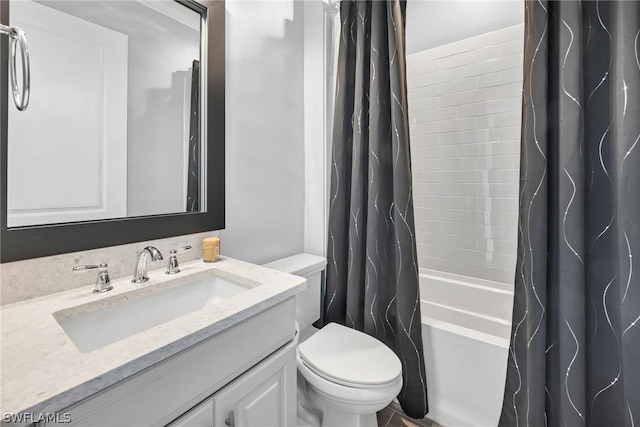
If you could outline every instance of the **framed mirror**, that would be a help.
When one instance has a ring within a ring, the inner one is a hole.
[[[8,36],[0,36],[0,263],[224,228],[224,12],[224,1],[162,0],[96,0],[79,2],[72,0],[0,0],[0,23],[6,28],[18,28],[26,35],[28,62],[19,56],[21,45]],[[24,93],[26,85],[29,105],[21,111],[13,106],[16,91]]]

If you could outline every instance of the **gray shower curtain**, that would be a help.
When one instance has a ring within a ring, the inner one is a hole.
[[[192,64],[190,117],[189,121],[190,127],[190,133],[188,149],[187,191],[186,212],[200,212],[200,147],[201,143],[200,138],[200,60],[193,60]]]
[[[514,312],[506,386],[500,426],[640,426],[640,273],[640,3],[636,1],[566,1],[526,1],[525,50],[518,259],[516,270]]]
[[[337,322],[365,332],[381,340],[397,353],[402,363],[404,385],[398,397],[407,415],[422,419],[428,410],[421,330],[421,323],[410,164],[405,55],[405,1],[364,1],[342,0],[341,5],[341,29],[335,106],[329,218],[327,286],[324,304],[326,322]]]

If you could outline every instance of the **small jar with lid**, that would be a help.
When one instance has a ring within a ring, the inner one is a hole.
[[[220,237],[211,237],[209,238],[204,238],[202,241],[202,258],[204,262],[213,262],[217,261],[220,257]]]

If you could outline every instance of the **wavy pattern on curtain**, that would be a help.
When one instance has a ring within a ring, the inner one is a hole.
[[[200,63],[198,60],[194,60],[192,64],[191,93],[191,106],[189,124],[190,122],[190,134],[188,146],[187,194],[186,207],[186,212],[196,212],[200,211],[200,128]]]
[[[341,5],[341,26],[334,123],[329,223],[327,287],[325,302],[325,322],[337,322],[365,332],[379,339],[396,352],[402,362],[404,385],[398,397],[407,415],[421,419],[427,412],[427,395],[421,331],[421,323],[410,162],[405,53],[405,1],[364,1],[342,0]]]
[[[639,59],[640,3],[636,1],[526,1],[524,83],[518,260],[516,272],[514,313],[507,379],[500,426],[640,426],[640,63]]]

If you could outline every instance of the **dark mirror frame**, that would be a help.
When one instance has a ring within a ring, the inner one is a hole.
[[[7,228],[7,122],[8,108],[16,108],[8,99],[8,37],[0,35],[0,263],[16,261],[111,246],[221,229],[225,227],[225,21],[225,0],[205,0],[197,2],[190,0],[175,0],[203,15],[203,30],[206,43],[206,114],[201,115],[206,121],[206,212],[196,213],[184,213],[59,224],[51,225]],[[8,25],[9,17],[9,0],[0,0],[0,23]]]

